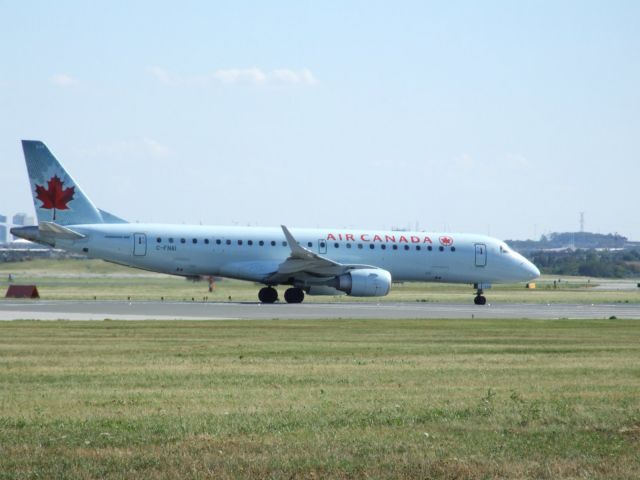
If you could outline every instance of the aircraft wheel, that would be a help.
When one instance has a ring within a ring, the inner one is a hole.
[[[258,297],[261,303],[266,303],[271,304],[278,300],[278,294],[277,290],[272,287],[265,287],[259,290]]]
[[[477,305],[485,305],[486,303],[486,297],[482,296],[483,295],[479,295],[474,298],[474,303]]]
[[[287,303],[301,303],[304,299],[304,291],[300,288],[290,288],[285,291],[284,297]]]

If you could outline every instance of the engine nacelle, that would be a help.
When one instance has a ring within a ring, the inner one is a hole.
[[[384,296],[388,294],[391,288],[392,280],[390,272],[382,269],[374,268],[370,269],[358,269],[336,277],[336,283],[335,288],[352,296],[364,297],[373,296]]]

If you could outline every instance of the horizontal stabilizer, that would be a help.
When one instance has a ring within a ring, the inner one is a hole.
[[[43,237],[52,237],[58,239],[76,240],[81,239],[86,237],[83,235],[70,229],[52,222],[39,222],[39,231]]]

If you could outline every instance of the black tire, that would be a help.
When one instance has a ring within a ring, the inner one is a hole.
[[[284,296],[286,303],[302,303],[304,299],[304,291],[299,288],[290,288],[285,291]]]
[[[477,305],[485,305],[486,303],[486,297],[479,295],[474,298],[474,303]]]
[[[258,294],[258,297],[261,303],[271,304],[277,301],[278,297],[278,292],[272,287],[265,287],[261,289]]]

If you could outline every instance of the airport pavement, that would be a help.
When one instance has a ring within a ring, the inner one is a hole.
[[[282,304],[265,305],[256,303],[161,302],[157,301],[141,302],[103,301],[58,301],[2,300],[0,304],[0,320],[34,319],[39,320],[143,320],[147,319],[222,320],[283,319],[364,319],[465,318],[580,319],[606,319],[612,317],[631,319],[640,319],[640,304],[490,304],[483,306],[468,304],[420,303],[324,303]]]

